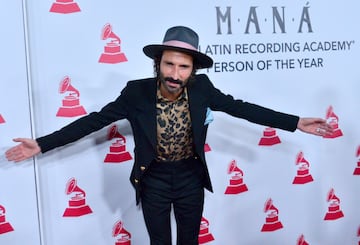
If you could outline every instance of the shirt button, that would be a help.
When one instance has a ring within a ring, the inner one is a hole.
[[[140,167],[141,171],[143,171],[147,168],[144,166],[142,166]]]
[[[138,181],[139,183],[138,179],[134,179],[134,181],[137,185]]]

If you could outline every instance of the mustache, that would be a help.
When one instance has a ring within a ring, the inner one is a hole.
[[[178,85],[183,85],[184,83],[185,82],[179,79],[174,79],[171,77],[165,77],[164,79],[165,81],[169,81],[173,83],[180,84]]]

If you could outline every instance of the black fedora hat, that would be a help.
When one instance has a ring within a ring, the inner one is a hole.
[[[143,48],[145,55],[153,59],[156,57],[159,57],[164,50],[171,50],[178,51],[186,53],[190,55],[194,58],[194,63],[197,69],[212,67],[213,63],[213,59],[208,56],[198,51],[199,42],[199,38],[196,32],[189,28],[184,26],[176,26],[168,29],[164,37],[162,44],[158,44],[148,45]]]

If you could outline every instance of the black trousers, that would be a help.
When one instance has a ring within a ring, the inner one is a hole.
[[[173,162],[152,162],[150,168],[143,178],[142,186],[141,203],[145,222],[150,239],[151,245],[171,245],[171,221],[170,216],[172,206],[173,207],[177,230],[177,245],[198,245],[198,239],[200,224],[202,216],[204,200],[204,190],[203,186],[204,174],[203,164],[198,160],[194,158],[187,159]]]

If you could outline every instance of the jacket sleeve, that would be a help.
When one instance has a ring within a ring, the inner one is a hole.
[[[44,153],[57,147],[63,146],[67,144],[71,143],[87,135],[99,130],[104,127],[118,120],[122,119],[127,118],[128,112],[126,94],[127,87],[125,87],[118,98],[104,106],[100,111],[91,113],[78,119],[58,130],[52,133],[45,136],[40,137],[36,139],[41,149],[41,152]]]
[[[209,81],[205,83],[209,92],[210,90],[209,96],[210,104],[210,108],[215,111],[222,111],[226,113],[235,117],[244,119],[250,122],[262,125],[281,129],[289,131],[295,131],[297,127],[299,116],[294,115],[276,111],[265,107],[233,98],[233,96],[222,93],[219,89],[215,88],[205,74],[202,79]]]

